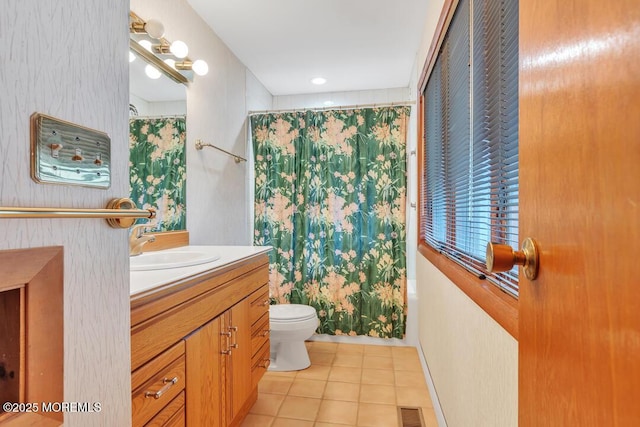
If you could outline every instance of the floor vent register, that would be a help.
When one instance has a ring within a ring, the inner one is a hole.
[[[424,422],[421,410],[420,408],[404,407],[399,407],[398,409],[401,427],[424,427]]]

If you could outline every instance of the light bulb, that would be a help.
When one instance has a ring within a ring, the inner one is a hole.
[[[315,85],[322,85],[326,83],[327,81],[325,78],[321,77],[316,77],[312,79],[311,78],[311,83]]]
[[[135,54],[133,52],[129,51],[129,62],[133,62],[136,58]]]
[[[178,58],[184,58],[187,56],[188,52],[188,46],[183,42],[179,40],[175,40],[171,45],[170,48],[170,52]]]
[[[175,65],[176,63],[174,59],[169,58],[164,60],[164,62],[172,68],[176,69]]]
[[[150,64],[147,64],[145,68],[145,72],[148,77],[152,79],[156,79],[160,78],[161,74],[159,70],[158,70]]]
[[[192,65],[192,69],[197,75],[202,76],[206,75],[208,73],[209,67],[208,69],[208,64],[203,60],[196,60]]]
[[[148,40],[142,40],[138,42],[141,46],[147,50],[147,51],[152,52],[152,43]]]
[[[150,37],[154,39],[161,39],[164,35],[164,28],[163,24],[159,21],[154,19],[149,19],[146,23],[144,27],[145,30]]]

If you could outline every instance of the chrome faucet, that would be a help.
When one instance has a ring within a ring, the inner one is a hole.
[[[129,250],[130,256],[136,256],[142,254],[142,247],[148,242],[152,242],[156,239],[155,235],[149,234],[144,234],[144,230],[147,228],[151,228],[155,226],[155,224],[140,224],[134,225],[131,229],[129,239]]]

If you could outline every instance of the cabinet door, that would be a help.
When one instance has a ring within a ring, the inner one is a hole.
[[[223,426],[223,415],[224,401],[222,393],[224,389],[223,360],[222,350],[224,336],[221,336],[222,316],[211,321],[191,335],[186,338],[186,372],[187,378],[186,391],[187,426],[198,426],[219,427]]]
[[[250,305],[249,300],[246,298],[230,309],[230,330],[232,333],[232,352],[229,358],[230,364],[228,371],[229,390],[231,398],[231,411],[229,420],[234,420],[246,402],[251,393],[251,359],[252,355],[251,348],[251,334]]]

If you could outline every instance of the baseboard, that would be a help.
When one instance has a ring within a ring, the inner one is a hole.
[[[431,376],[430,371],[425,359],[423,350],[421,345],[419,344],[417,348],[422,367],[429,392],[433,406],[437,422],[439,427],[447,427],[446,420],[440,404],[433,380]]]

